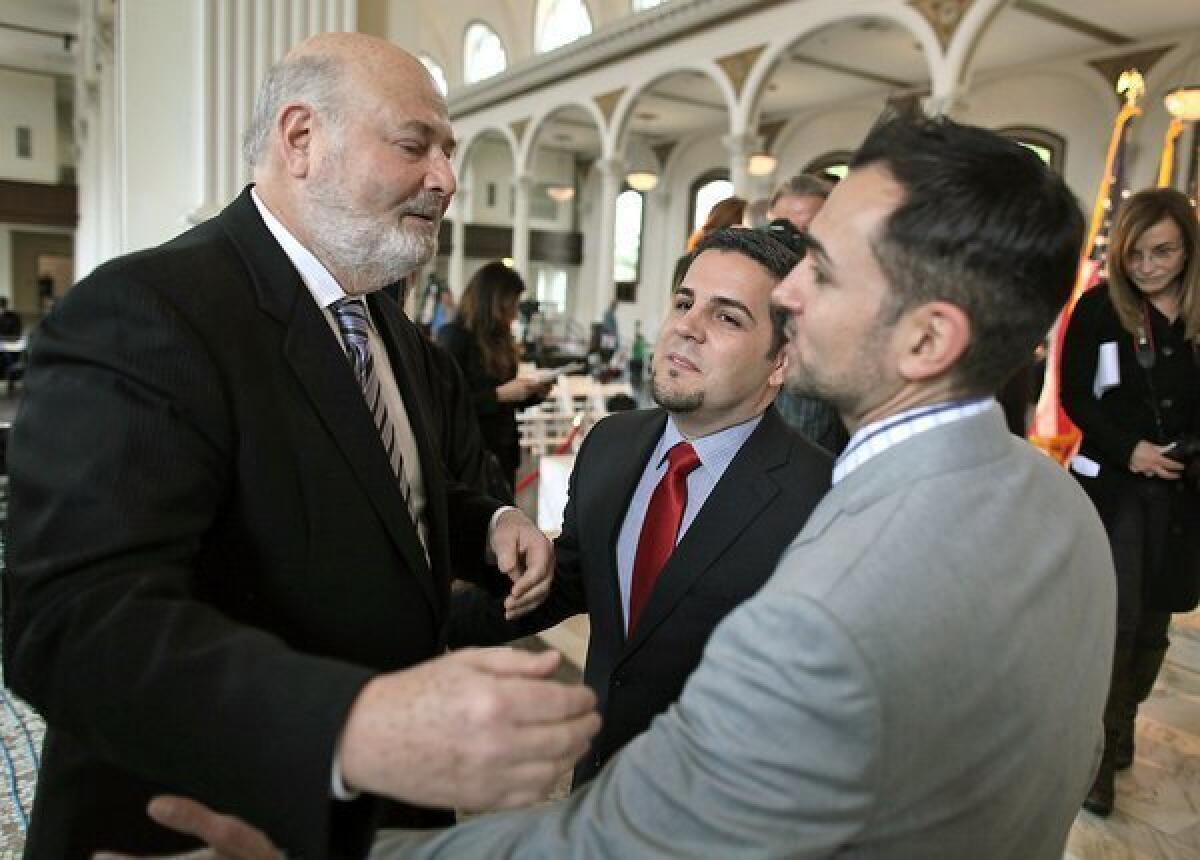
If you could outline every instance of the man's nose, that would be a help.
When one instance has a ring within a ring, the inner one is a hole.
[[[433,147],[431,151],[429,169],[426,175],[425,186],[427,190],[434,191],[448,198],[453,195],[456,189],[456,179],[453,167],[449,157],[440,149]]]

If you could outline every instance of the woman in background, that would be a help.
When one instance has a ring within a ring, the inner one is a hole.
[[[1108,533],[1117,575],[1117,627],[1111,687],[1104,714],[1105,748],[1099,772],[1083,808],[1106,817],[1114,805],[1114,772],[1130,767],[1134,753],[1134,724],[1138,706],[1151,693],[1169,643],[1167,634],[1171,613],[1196,608],[1199,582],[1197,577],[1200,501],[1195,481],[1200,465],[1191,443],[1200,431],[1200,241],[1196,214],[1185,194],[1169,189],[1154,189],[1130,196],[1118,211],[1108,254],[1109,282],[1085,293],[1075,308],[1065,337],[1061,371],[1063,408],[1083,433],[1082,447],[1070,467],[1095,504]]]
[[[519,300],[525,286],[519,274],[501,262],[491,262],[483,266],[470,280],[460,300],[456,318],[440,328],[436,340],[455,358],[465,377],[479,423],[485,446],[497,459],[505,481],[510,489],[514,486],[520,458],[515,412],[542,401],[554,383],[518,378],[518,350],[511,331]]]
[[[692,252],[706,236],[718,229],[729,227],[741,227],[747,203],[743,198],[733,196],[720,201],[712,206],[703,225],[688,238],[686,253],[677,260],[670,285],[672,290],[678,285],[690,264]]]

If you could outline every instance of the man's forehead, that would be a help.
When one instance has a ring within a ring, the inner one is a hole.
[[[700,253],[689,268],[681,287],[690,289],[691,293],[708,300],[719,300],[723,297],[735,298],[751,306],[761,296],[764,303],[769,301],[769,294],[777,279],[757,261],[739,252],[721,249],[708,249]]]
[[[865,241],[876,235],[883,223],[899,207],[906,197],[905,189],[881,165],[871,165],[851,171],[834,189],[808,228],[814,238],[827,246],[841,239],[855,238]]]

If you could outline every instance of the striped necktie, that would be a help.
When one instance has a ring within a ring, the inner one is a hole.
[[[366,306],[361,299],[348,297],[337,301],[331,307],[335,315],[349,361],[357,378],[401,491],[410,516],[416,524],[411,505],[411,489],[405,475],[401,451],[396,439],[396,434],[383,397],[379,380],[368,343],[369,323]]]

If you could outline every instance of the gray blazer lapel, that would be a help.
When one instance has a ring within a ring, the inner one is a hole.
[[[791,450],[792,441],[780,418],[771,409],[739,451],[708,498],[661,572],[632,637],[625,650],[626,655],[636,650],[655,628],[666,619],[685,595],[779,492],[779,486],[770,474],[771,470],[786,462]]]

